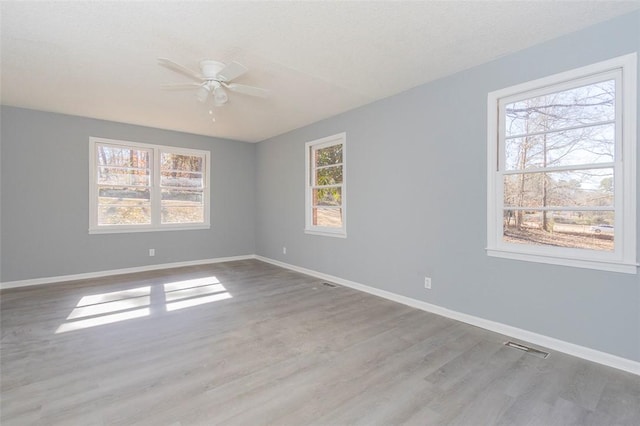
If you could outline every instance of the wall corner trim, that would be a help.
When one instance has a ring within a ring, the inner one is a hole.
[[[621,370],[640,376],[640,362],[625,358],[529,331],[508,325],[452,310],[443,307],[418,300],[327,274],[257,255],[255,259],[341,285],[413,307],[421,310],[439,315],[524,341],[573,356]]]

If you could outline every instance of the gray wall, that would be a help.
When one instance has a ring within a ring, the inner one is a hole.
[[[468,70],[258,144],[257,149],[257,227],[256,242],[257,254],[467,313],[635,360],[640,362],[640,276],[491,258],[486,255],[486,104],[488,92],[522,82],[640,50],[640,13],[634,13]],[[304,142],[345,131],[347,135],[348,207],[347,239],[304,234]],[[423,290],[423,276],[433,277],[433,290]],[[281,254],[285,244],[288,254]]]
[[[142,266],[154,264],[250,254],[255,253],[255,145],[251,144],[111,122],[2,106],[1,113],[1,194],[2,214],[1,218],[2,282]],[[88,235],[89,136],[211,150],[211,229],[205,230]],[[156,257],[148,257],[148,248],[156,248]]]

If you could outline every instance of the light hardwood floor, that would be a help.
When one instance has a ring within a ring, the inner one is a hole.
[[[1,295],[1,425],[203,425],[222,424],[255,425],[351,424],[480,425],[640,425],[640,377],[555,352],[546,360],[503,346],[506,337],[343,287],[328,288],[320,280],[254,260],[248,260],[3,291]]]

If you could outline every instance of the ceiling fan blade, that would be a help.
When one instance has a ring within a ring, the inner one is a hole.
[[[161,88],[167,90],[187,90],[194,89],[199,87],[203,84],[201,83],[197,83],[193,82],[195,83],[175,84],[165,84],[161,85]]]
[[[158,64],[173,71],[180,73],[186,76],[198,81],[202,81],[203,77],[197,73],[187,68],[168,59],[164,58],[158,58]]]
[[[219,73],[218,71],[217,77],[222,81],[228,82],[237,78],[247,72],[248,70],[246,67],[236,62],[231,62],[225,66]]]
[[[272,93],[269,90],[252,86],[234,83],[226,84],[225,83],[225,87],[234,92],[245,94],[251,96],[266,98]]]

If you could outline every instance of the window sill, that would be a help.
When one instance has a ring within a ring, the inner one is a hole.
[[[188,226],[180,226],[152,227],[137,228],[127,227],[128,228],[120,227],[98,228],[89,229],[89,234],[103,234],[126,233],[151,232],[176,231],[197,230],[210,229],[210,224],[199,224],[198,225]]]
[[[588,269],[592,269],[613,272],[632,274],[637,274],[637,264],[592,260],[569,258],[564,258],[553,256],[546,256],[535,254],[525,253],[487,248],[486,250],[488,256],[524,261],[549,264]]]
[[[315,230],[305,229],[304,231],[306,234],[322,236],[336,237],[339,238],[345,238],[347,237],[346,233],[342,232],[337,232],[325,231]]]

